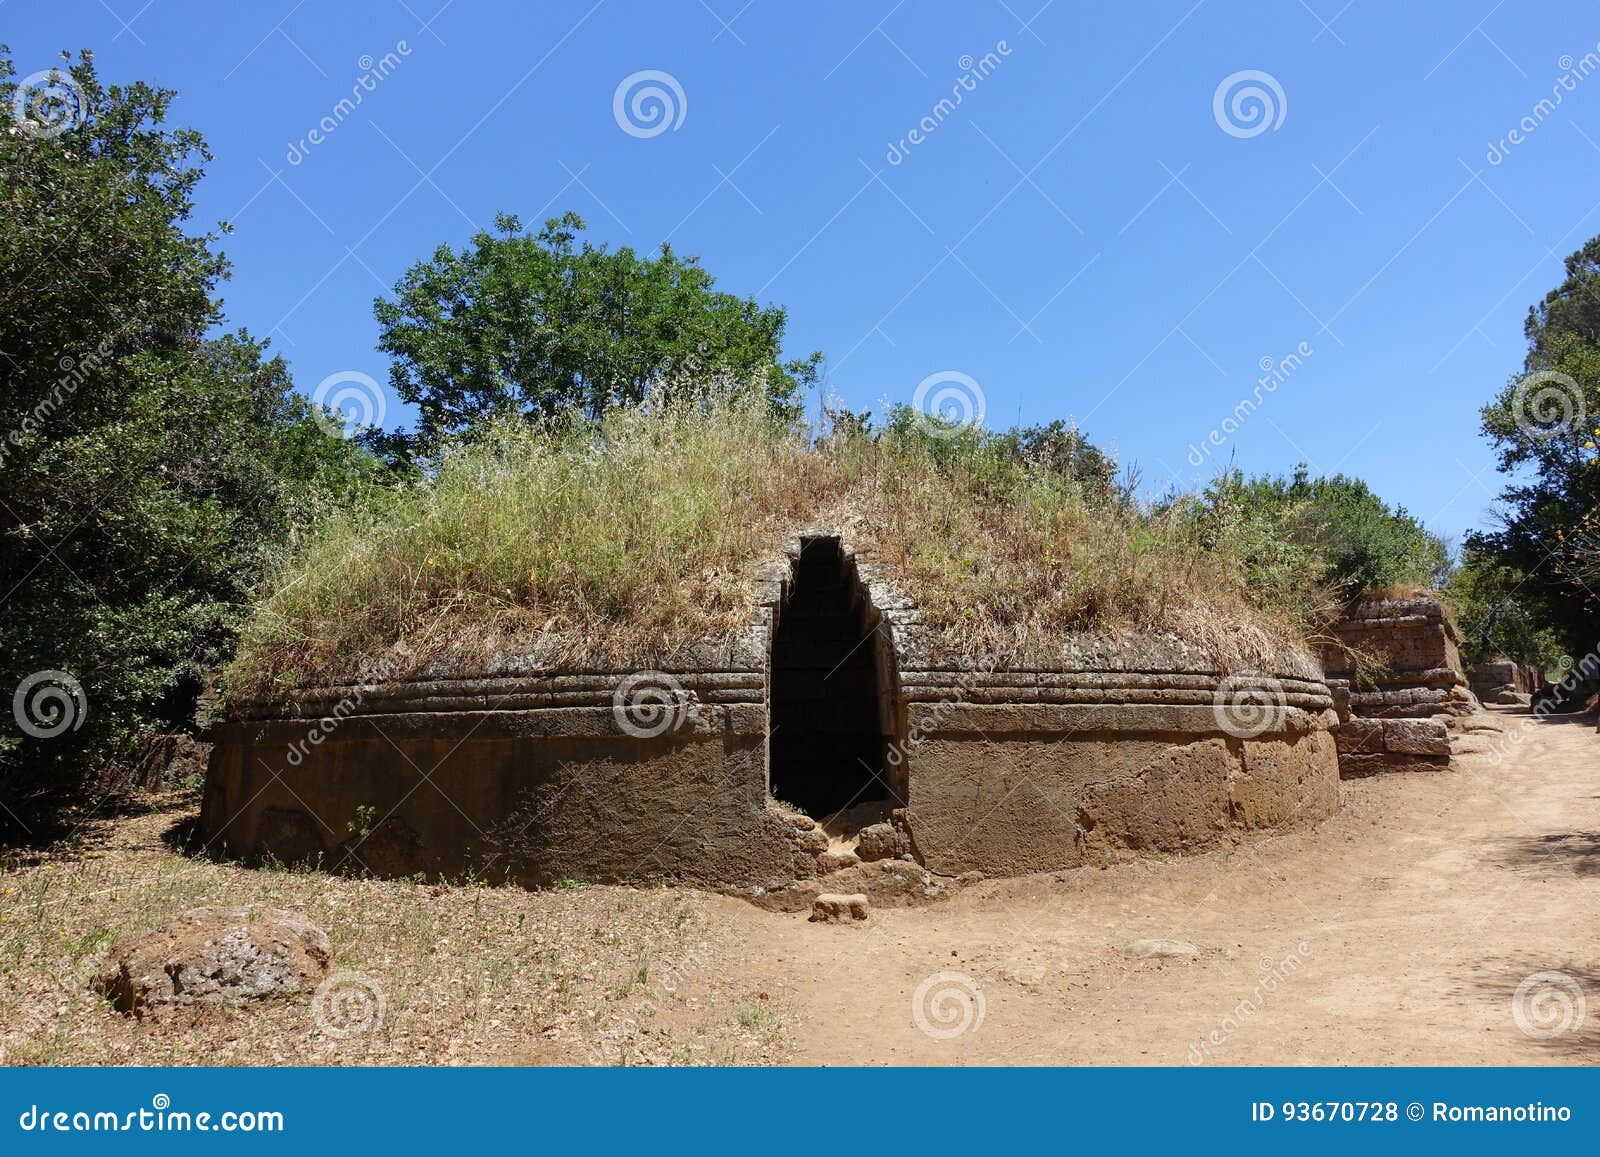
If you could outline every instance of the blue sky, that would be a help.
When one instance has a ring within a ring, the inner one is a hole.
[[[504,210],[531,222],[570,208],[589,221],[591,240],[699,254],[723,289],[789,308],[789,353],[826,352],[828,387],[857,409],[910,400],[929,375],[962,374],[977,384],[989,426],[1067,418],[1143,472],[1147,486],[1199,484],[1231,455],[1247,471],[1353,472],[1451,538],[1489,522],[1499,478],[1477,412],[1520,364],[1525,310],[1561,278],[1561,260],[1600,228],[1600,73],[1584,75],[1600,40],[1600,11],[1588,4],[1380,3],[1375,0],[1108,3],[693,0],[683,3],[474,3],[467,0],[206,4],[181,0],[8,3],[0,7],[20,75],[50,66],[59,48],[93,47],[105,79],[145,79],[180,91],[175,120],[202,130],[217,157],[201,190],[198,221],[232,220],[228,321],[274,339],[303,389],[350,370],[386,380],[370,301],[440,243],[460,244]],[[645,70],[669,75],[673,125],[631,120],[613,111],[619,85]],[[333,110],[375,68],[386,72],[345,116]],[[1299,363],[1258,396],[1258,379],[1300,349]],[[1242,87],[1264,93],[1270,113],[1247,99],[1236,114],[1228,98]],[[1224,431],[1240,400],[1260,396],[1258,409]],[[308,133],[331,114],[338,125],[308,148]]]

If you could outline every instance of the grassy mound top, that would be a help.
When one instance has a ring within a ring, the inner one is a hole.
[[[248,624],[225,686],[228,695],[261,695],[286,686],[402,676],[427,662],[479,669],[495,654],[533,655],[555,667],[580,655],[628,667],[660,664],[679,648],[745,628],[754,609],[752,574],[801,528],[849,513],[852,543],[889,567],[942,643],[959,654],[1048,655],[1074,632],[1167,631],[1211,651],[1223,664],[1242,665],[1302,639],[1316,595],[1301,577],[1258,565],[1256,544],[1193,498],[1146,503],[1045,448],[1010,435],[936,427],[900,410],[876,433],[846,421],[818,436],[772,419],[760,402],[722,400],[629,408],[541,427],[511,422],[448,454],[427,476],[354,508],[328,511],[290,545]]]

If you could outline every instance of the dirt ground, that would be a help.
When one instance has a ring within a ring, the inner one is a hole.
[[[785,1059],[801,1064],[1511,1064],[1600,1062],[1600,744],[1592,716],[1547,720],[1509,716],[1505,736],[1483,735],[1452,769],[1344,782],[1341,814],[1319,827],[1200,857],[986,883],[931,909],[876,912],[866,927],[807,926],[728,903],[725,914],[746,943],[736,966],[796,1010]],[[1571,986],[1553,977],[1529,986],[1522,1007],[1535,1036],[1520,1030],[1511,1003],[1524,979],[1547,970],[1565,973],[1591,1007],[1580,1026]],[[1144,939],[1174,939],[1195,945],[1197,956],[1137,958],[1127,948]],[[929,988],[922,1019],[949,1037],[931,1036],[912,1021],[917,985],[937,972],[959,973]],[[948,992],[940,1021],[936,992]]]
[[[1344,782],[1341,814],[1319,826],[1200,856],[981,883],[929,908],[876,909],[865,925],[831,926],[690,890],[575,887],[547,892],[435,886],[254,870],[181,853],[192,796],[109,822],[68,850],[0,872],[0,1049],[9,1063],[1328,1064],[1520,1064],[1600,1062],[1600,741],[1593,716],[1542,720],[1506,715],[1507,733],[1475,732],[1452,769]],[[152,927],[191,905],[249,900],[301,907],[333,936],[336,967],[384,991],[383,1022],[358,1035],[334,1036],[294,1001],[176,1020],[134,1021],[111,1011],[81,983],[117,934]],[[1136,956],[1130,946],[1148,940],[1185,942],[1162,955]]]

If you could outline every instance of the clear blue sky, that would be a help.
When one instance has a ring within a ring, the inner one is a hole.
[[[663,240],[701,257],[725,290],[788,306],[790,353],[825,350],[829,386],[857,409],[910,398],[928,375],[957,370],[979,383],[991,426],[1074,417],[1092,439],[1142,467],[1148,485],[1200,483],[1230,453],[1245,470],[1353,472],[1448,536],[1488,523],[1498,477],[1476,411],[1520,364],[1525,310],[1561,278],[1560,259],[1600,229],[1600,73],[1570,81],[1559,106],[1533,111],[1600,41],[1600,10],[1586,3],[1381,3],[1377,0],[1077,4],[1023,0],[897,4],[893,0],[514,3],[429,0],[207,4],[195,0],[9,1],[0,10],[20,74],[47,67],[60,48],[94,47],[106,79],[146,79],[181,91],[175,119],[202,130],[217,156],[201,191],[199,221],[232,220],[229,322],[272,337],[304,389],[348,369],[385,379],[370,300],[442,241],[459,245],[503,210],[531,221],[570,208],[587,218],[592,238],[652,251]],[[668,73],[682,90],[681,123],[654,136],[625,132],[613,112],[618,84],[643,69]],[[1218,84],[1244,69],[1268,73],[1283,94],[1270,128],[1215,115]],[[1313,352],[1198,469],[1191,453],[1255,388],[1263,359],[1280,360],[1303,343]],[[297,165],[287,155],[387,52],[398,62]],[[1537,124],[1492,164],[1488,153],[1528,116]],[[926,115],[937,125],[916,144],[907,136]],[[935,111],[967,75],[959,106]]]

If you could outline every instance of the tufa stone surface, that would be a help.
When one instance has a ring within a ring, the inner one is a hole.
[[[838,923],[862,922],[868,919],[870,908],[867,895],[857,893],[853,894],[825,893],[815,897],[809,922]]]
[[[120,940],[97,976],[97,988],[121,1011],[143,1016],[166,1007],[196,1005],[217,1007],[297,994],[315,987],[326,972],[333,952],[327,934],[300,914],[257,905],[237,907],[209,907],[187,911],[167,927]]]
[[[1448,729],[1444,723],[1432,720],[1386,719],[1382,725],[1384,747],[1386,751],[1398,754],[1415,755],[1437,755],[1448,756],[1451,750]]]

